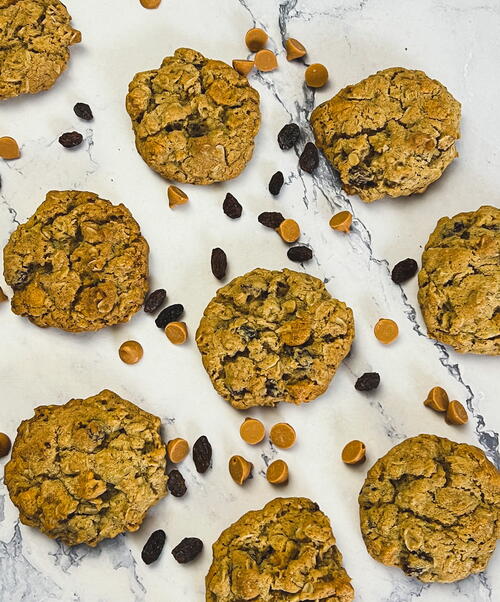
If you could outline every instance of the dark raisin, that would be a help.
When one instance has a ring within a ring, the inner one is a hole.
[[[199,473],[205,473],[211,465],[212,459],[212,448],[206,436],[203,435],[197,439],[193,446],[193,458],[196,468]]]
[[[369,372],[364,374],[358,378],[355,384],[355,389],[359,391],[368,391],[376,389],[379,385],[380,381],[380,375],[375,372]]]
[[[465,230],[461,233],[460,238],[463,239],[468,240],[470,238],[470,234],[469,231]]]
[[[71,132],[67,132],[63,134],[59,137],[59,142],[63,147],[68,148],[72,148],[77,146],[81,144],[83,140],[83,135],[75,131]]]
[[[413,259],[407,258],[399,262],[395,265],[392,271],[391,276],[392,280],[397,284],[400,284],[412,278],[416,273],[418,269],[417,262]]]
[[[281,213],[277,212],[262,212],[258,217],[258,221],[263,225],[270,228],[275,229],[279,227],[279,226],[285,219]]]
[[[283,185],[284,181],[284,177],[282,172],[278,170],[271,178],[269,185],[269,189],[270,193],[274,196],[278,195]]]
[[[300,156],[299,161],[299,165],[301,169],[309,173],[311,173],[318,167],[319,163],[319,155],[317,147],[311,142],[308,142],[305,146]]]
[[[143,562],[148,565],[156,561],[159,557],[163,549],[166,539],[166,535],[164,531],[160,529],[153,532],[150,536],[143,548],[141,555]]]
[[[166,297],[166,289],[157,289],[149,294],[147,298],[144,305],[144,311],[147,313],[152,313],[156,312],[165,301]]]
[[[93,119],[93,114],[91,109],[88,104],[79,102],[75,104],[74,109],[75,114],[80,118],[84,120],[89,121]]]
[[[177,562],[182,564],[187,563],[193,560],[200,554],[203,548],[203,542],[199,539],[195,537],[191,537],[189,538],[185,538],[172,550],[172,554]]]
[[[244,338],[246,342],[258,338],[258,332],[253,328],[247,325],[244,324],[239,327],[236,330],[237,333]]]
[[[184,496],[187,490],[184,478],[178,470],[174,469],[168,473],[168,479],[167,484],[168,488],[172,495],[176,497],[180,497]]]
[[[278,134],[278,144],[282,150],[287,150],[293,147],[298,140],[300,136],[300,129],[298,125],[294,123],[290,123],[285,125]]]
[[[236,219],[240,217],[242,213],[242,206],[238,201],[231,193],[227,193],[223,203],[223,210],[226,215],[232,219]]]
[[[206,124],[195,121],[189,122],[187,126],[187,130],[189,137],[194,138],[201,137],[207,134],[208,130]]]
[[[362,167],[354,166],[349,171],[349,184],[353,186],[362,189],[373,188],[376,184],[374,181],[374,175],[369,170]]]
[[[461,222],[456,222],[455,224],[454,222],[453,230],[454,232],[458,232],[462,231],[465,227],[465,224]]]
[[[303,246],[294,246],[289,249],[287,253],[288,258],[292,261],[302,263],[311,260],[313,255],[312,251],[309,247]]]
[[[225,277],[226,273],[227,265],[227,257],[224,251],[220,248],[213,248],[211,256],[211,267],[213,275],[218,279],[221,280]]]
[[[162,310],[155,320],[155,323],[159,328],[163,329],[171,322],[177,321],[182,315],[184,311],[184,308],[182,304],[174,304]]]

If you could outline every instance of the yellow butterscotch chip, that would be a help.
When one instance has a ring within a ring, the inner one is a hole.
[[[278,67],[277,59],[274,53],[271,50],[266,49],[258,51],[254,59],[256,69],[257,68],[260,71],[265,72],[269,72],[274,70]]]
[[[251,52],[256,52],[264,48],[266,44],[268,39],[268,35],[265,31],[260,28],[252,28],[246,33],[245,38],[245,43]]]
[[[183,344],[187,339],[188,334],[187,327],[186,323],[182,322],[170,322],[165,328],[165,332],[168,339],[174,344]]]
[[[188,197],[186,193],[185,193],[179,188],[175,186],[170,185],[167,190],[167,194],[169,203],[169,207],[172,208],[178,205],[184,204],[188,201]]]
[[[358,440],[353,440],[345,445],[342,451],[342,461],[347,464],[357,464],[365,461],[366,455],[366,447],[364,443]]]
[[[280,327],[279,332],[280,339],[285,345],[296,346],[304,344],[309,338],[311,334],[311,323],[307,320],[298,318],[286,322]]]
[[[0,458],[6,456],[9,452],[11,448],[11,441],[9,437],[4,433],[0,433]]]
[[[189,444],[185,439],[181,438],[176,438],[167,442],[167,451],[168,459],[173,463],[178,463],[185,459],[189,452]]]
[[[277,231],[280,235],[284,242],[291,243],[296,242],[300,237],[300,228],[298,224],[295,220],[291,219],[284,219],[280,224],[277,229]]]
[[[143,356],[143,349],[141,344],[136,341],[131,340],[123,343],[122,344],[119,349],[119,355],[121,360],[125,363],[130,364],[134,364],[140,361]]]
[[[427,398],[424,402],[424,405],[438,412],[446,412],[449,404],[449,399],[448,395],[444,389],[438,386],[431,388],[428,394]]]
[[[16,159],[20,157],[20,152],[19,147],[16,141],[10,137],[6,136],[4,137],[0,137],[0,157],[6,160]]]
[[[277,460],[272,462],[267,469],[266,476],[267,480],[272,484],[282,484],[288,481],[289,472],[288,469],[288,465],[282,460]]]
[[[449,401],[448,407],[446,411],[445,419],[447,423],[455,425],[462,425],[468,422],[468,416],[466,411],[463,405],[457,400]]]
[[[349,232],[352,222],[352,214],[347,211],[341,211],[333,216],[330,220],[329,224],[332,229],[345,232]]]
[[[234,59],[232,63],[233,68],[239,73],[244,76],[247,76],[254,67],[254,60]]]
[[[235,455],[230,458],[229,463],[229,470],[230,474],[233,479],[237,484],[241,485],[247,480],[251,473],[253,466],[254,465],[241,456]]]
[[[297,40],[293,38],[288,38],[285,43],[286,50],[287,54],[287,60],[291,61],[303,57],[307,52],[305,47]]]
[[[0,302],[4,302],[8,300],[8,298],[3,291],[1,287],[0,288]]]
[[[153,9],[157,8],[160,4],[162,0],[140,0],[141,5],[145,8],[149,9]]]
[[[270,435],[271,442],[277,447],[283,449],[287,449],[293,446],[296,441],[296,433],[294,428],[290,424],[286,423],[277,423],[271,428]]]
[[[256,419],[252,418],[246,418],[240,427],[240,435],[244,441],[251,445],[255,445],[259,443],[264,439],[265,435],[265,428],[262,422]]]
[[[394,341],[398,337],[399,331],[397,324],[391,319],[381,318],[376,324],[374,328],[374,333],[377,339],[384,344],[388,344]]]
[[[305,79],[306,83],[309,87],[318,88],[323,87],[326,83],[328,79],[328,70],[324,65],[317,63],[311,65],[306,69],[305,74]]]

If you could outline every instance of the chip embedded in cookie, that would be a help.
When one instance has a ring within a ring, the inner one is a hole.
[[[12,311],[27,318],[40,327],[57,327],[70,332],[92,331],[129,320],[141,307],[148,289],[148,244],[141,235],[140,228],[124,204],[114,205],[93,193],[78,191],[50,191],[33,216],[13,232],[4,250],[4,274],[6,282],[13,288]]]
[[[495,549],[496,541],[500,536],[500,474],[480,449],[470,445],[457,443],[437,436],[423,434],[406,440],[394,447],[369,470],[359,496],[361,531],[368,551],[372,557],[384,564],[401,568],[405,573],[424,582],[453,582],[483,571]]]
[[[70,58],[68,47],[81,41],[81,33],[71,27],[71,18],[65,6],[58,0],[0,0],[0,100],[28,93],[33,94],[50,88],[65,69]]]
[[[331,99],[318,106],[311,115],[311,122],[317,145],[338,172],[345,191],[349,194],[358,194],[364,202],[372,202],[385,196],[398,197],[424,192],[430,184],[438,179],[446,168],[458,154],[454,143],[460,137],[459,129],[461,106],[441,83],[428,77],[424,72],[399,68],[389,68],[372,75],[358,83],[346,87]]]
[[[137,149],[146,163],[154,170],[167,179],[195,184],[209,184],[228,180],[239,175],[252,156],[255,138],[260,124],[259,93],[249,85],[247,79],[224,62],[207,59],[198,52],[185,48],[175,50],[174,56],[166,57],[159,69],[138,73],[130,84],[125,106],[132,120]]]
[[[239,602],[247,599],[262,602],[287,601],[314,601],[351,602],[355,597],[349,576],[342,565],[342,556],[337,547],[329,520],[316,504],[306,498],[276,498],[260,510],[248,512],[223,532],[213,546],[213,560],[206,579],[206,602]]]
[[[21,522],[69,545],[85,544],[94,546],[104,539],[116,537],[120,533],[138,530],[149,508],[166,495],[166,449],[160,435],[161,420],[106,389],[100,393],[86,399],[73,399],[63,405],[41,406],[35,409],[35,416],[21,423],[12,451],[11,459],[5,468],[5,482],[12,501],[19,510]]]
[[[274,271],[258,268],[234,280],[219,290],[206,308],[196,334],[196,339],[204,366],[217,392],[237,409],[244,409],[254,406],[273,406],[280,402],[299,403],[309,402],[325,392],[339,365],[349,351],[354,337],[354,323],[351,309],[330,295],[321,281],[310,275],[289,270]]]
[[[439,220],[425,247],[422,257],[422,268],[419,274],[419,289],[418,298],[429,336],[453,347],[459,352],[492,355],[500,355],[500,209],[492,206],[484,206],[475,211],[462,213],[450,218],[444,217]]]

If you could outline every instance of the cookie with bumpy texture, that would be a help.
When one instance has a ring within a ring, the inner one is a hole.
[[[21,423],[12,451],[11,459],[5,468],[5,482],[12,501],[18,507],[22,523],[37,528],[42,532],[69,545],[86,544],[94,546],[105,538],[112,538],[123,532],[138,530],[149,508],[166,495],[166,449],[160,435],[160,419],[106,389],[100,393],[86,399],[74,399],[63,405],[41,406],[35,409],[35,416]]]
[[[312,401],[326,390],[338,366],[350,350],[354,334],[353,312],[342,302],[332,298],[321,281],[310,275],[289,270],[273,271],[259,268],[233,280],[218,291],[205,310],[196,334],[196,339],[204,366],[217,392],[237,409],[244,409],[254,406],[274,406],[280,401],[298,404]]]
[[[500,355],[500,209],[492,206],[484,206],[475,211],[462,213],[450,218],[444,217],[439,220],[425,247],[422,257],[422,268],[419,274],[419,289],[418,298],[429,336],[454,347],[458,352],[494,355]]]
[[[50,88],[65,69],[70,57],[68,47],[81,41],[81,33],[71,27],[71,18],[65,6],[58,0],[0,0],[0,100],[28,93],[33,94]]]
[[[38,326],[45,327],[51,326],[74,332],[97,330],[106,326],[128,321],[141,306],[148,289],[148,244],[141,235],[140,228],[124,204],[114,205],[93,193],[78,191],[51,191],[32,217],[13,232],[4,250],[4,279],[15,290],[11,301],[13,313],[27,317]]]
[[[297,601],[351,602],[354,598],[354,591],[350,583],[350,578],[342,565],[342,556],[337,547],[329,520],[316,504],[306,498],[276,498],[260,510],[248,512],[223,532],[213,546],[213,561],[206,579],[206,602],[239,602],[245,600],[256,600],[260,602]]]
[[[500,536],[500,475],[481,450],[473,446],[457,443],[437,436],[423,434],[406,440],[394,447],[369,470],[359,496],[361,531],[368,551],[373,558],[384,564],[401,568],[405,573],[424,582],[453,582],[484,570]]]
[[[201,53],[185,48],[175,50],[174,56],[166,57],[159,69],[138,73],[130,83],[126,103],[127,110],[131,118],[138,152],[151,168],[167,179],[195,184],[209,184],[228,180],[239,175],[252,156],[255,138],[260,124],[259,94],[249,84],[246,78],[223,62],[206,59]]]
[[[349,194],[358,194],[364,202],[372,202],[385,196],[398,197],[424,192],[430,184],[438,179],[457,154],[455,142],[459,137],[459,126],[461,106],[441,83],[428,77],[424,72],[399,68],[391,68],[378,72],[356,84],[348,86],[328,101],[318,106],[311,115],[311,123],[317,144],[340,175],[344,190]]]

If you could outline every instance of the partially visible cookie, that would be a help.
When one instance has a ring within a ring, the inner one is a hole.
[[[492,206],[484,206],[473,212],[461,213],[451,218],[444,217],[439,220],[425,247],[422,257],[422,268],[419,274],[419,289],[418,298],[429,336],[454,347],[458,352],[496,355],[500,355],[500,209]]]
[[[459,126],[461,106],[441,83],[428,77],[424,72],[399,68],[389,68],[372,75],[356,84],[347,86],[331,99],[318,106],[311,115],[311,123],[318,147],[322,149],[327,158],[338,171],[345,191],[349,194],[358,194],[363,201],[371,202],[386,196],[397,197],[424,192],[430,184],[439,178],[445,169],[457,155],[455,142],[459,137]]]
[[[65,6],[58,0],[0,0],[0,100],[28,93],[34,94],[50,88],[65,69],[70,57],[68,47],[81,41],[81,33],[71,27],[71,18]]]
[[[349,351],[354,337],[354,325],[352,311],[342,302],[332,297],[320,280],[310,275],[289,270],[273,271],[259,268],[233,280],[218,291],[205,310],[196,334],[196,339],[204,366],[217,392],[237,409],[244,409],[254,406],[274,406],[280,401],[298,404],[312,401],[326,390],[339,365]]]
[[[185,48],[175,50],[174,56],[166,57],[159,69],[138,73],[130,83],[126,103],[126,107],[132,121],[138,151],[149,166],[167,179],[195,184],[209,184],[228,180],[240,174],[252,156],[254,142],[260,123],[259,94],[249,84],[247,79],[228,65],[220,61],[206,59],[201,53]]]
[[[78,191],[50,191],[33,216],[13,232],[4,250],[4,279],[15,290],[11,301],[13,313],[28,317],[37,326],[46,327],[51,326],[74,332],[97,330],[106,326],[128,321],[141,306],[148,289],[148,244],[141,235],[140,228],[124,204],[114,205],[93,193]]]
[[[5,466],[5,482],[12,501],[18,507],[22,523],[37,528],[50,537],[60,540],[69,545],[86,544],[94,546],[105,538],[112,538],[123,532],[138,530],[149,508],[166,495],[166,449],[160,435],[161,420],[107,389],[94,396],[84,399],[74,399],[63,405],[41,406],[35,409],[34,417],[21,423],[12,451],[10,462]]]
[[[342,556],[337,547],[329,520],[314,502],[306,498],[278,498],[268,503],[262,510],[248,512],[223,532],[213,546],[213,561],[206,579],[206,602],[238,602],[252,599],[260,602],[297,601],[351,602],[354,598],[354,592],[348,575],[342,565]]]
[[[458,443],[436,436],[423,434],[406,440],[394,447],[369,470],[359,496],[361,531],[368,551],[372,557],[384,564],[401,568],[405,573],[424,582],[453,582],[484,570],[500,536],[500,475],[481,450],[473,446]]]

